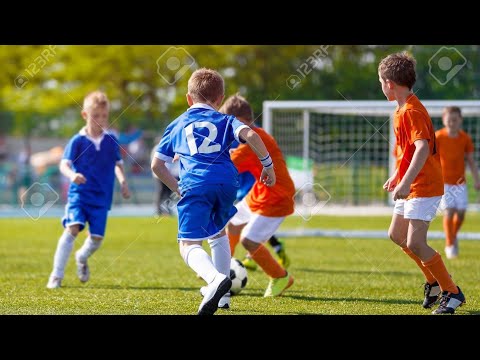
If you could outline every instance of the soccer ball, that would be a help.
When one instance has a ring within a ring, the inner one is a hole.
[[[230,277],[232,284],[230,291],[233,296],[239,294],[242,289],[246,286],[248,278],[247,277],[247,271],[245,267],[238,259],[232,258],[231,261]]]

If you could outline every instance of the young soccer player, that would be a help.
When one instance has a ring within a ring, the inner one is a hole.
[[[411,90],[416,80],[415,62],[414,58],[405,53],[397,53],[388,56],[381,61],[378,68],[379,78],[383,93],[389,101],[396,100],[398,105],[394,115],[394,131],[401,159],[396,170],[383,186],[386,191],[393,192],[395,206],[391,224],[388,232],[391,239],[402,248],[404,252],[414,260],[426,278],[423,308],[430,308],[437,302],[441,289],[442,293],[440,303],[434,314],[454,313],[456,308],[465,303],[465,296],[449,275],[440,254],[427,244],[427,232],[430,222],[434,218],[443,193],[443,179],[433,125],[426,109]]]
[[[152,164],[152,170],[171,190],[176,192],[182,197],[177,205],[179,226],[178,240],[182,257],[188,266],[208,283],[198,310],[198,315],[210,315],[216,312],[220,300],[230,290],[231,282],[229,277],[231,256],[228,238],[224,229],[228,221],[236,212],[234,205],[238,183],[238,173],[230,158],[229,149],[234,140],[248,144],[263,164],[260,180],[265,186],[272,186],[276,183],[272,160],[262,140],[256,133],[233,116],[222,114],[217,111],[224,98],[224,81],[220,74],[213,70],[202,68],[193,73],[188,82],[187,104],[191,107],[168,126],[160,142]],[[173,177],[165,166],[165,162],[172,162],[175,154],[179,154],[180,168],[180,182]],[[212,259],[202,247],[202,240],[208,240],[211,249]]]
[[[226,100],[220,111],[227,114],[232,114],[245,124],[249,124],[252,128],[261,138],[266,145],[267,149],[273,160],[278,181],[274,187],[266,187],[261,181],[262,164],[251,149],[242,144],[231,153],[232,161],[240,172],[249,170],[257,180],[245,198],[236,205],[238,212],[230,221],[227,228],[232,253],[240,240],[251,257],[265,272],[271,279],[264,295],[265,297],[278,296],[293,284],[293,278],[272,256],[263,243],[267,242],[275,232],[286,217],[294,212],[294,199],[295,187],[287,169],[286,164],[280,149],[274,139],[262,129],[253,125],[253,112],[248,102],[242,96],[236,95]]]
[[[85,97],[81,114],[86,122],[86,126],[70,140],[66,147],[60,166],[60,170],[71,182],[68,193],[68,201],[62,221],[65,230],[59,240],[55,254],[53,270],[48,281],[47,288],[59,288],[64,277],[64,269],[74,245],[74,241],[79,232],[83,230],[88,222],[89,226],[89,235],[83,245],[75,254],[75,258],[77,266],[77,274],[81,282],[89,281],[90,273],[87,260],[101,245],[104,238],[108,212],[112,203],[115,175],[121,185],[121,193],[124,198],[130,198],[130,193],[124,173],[118,143],[112,134],[107,133],[109,113],[109,100],[103,92],[95,91]]]
[[[445,254],[448,259],[452,259],[458,256],[459,249],[457,235],[460,228],[464,220],[468,202],[468,198],[465,174],[465,157],[469,165],[475,182],[474,186],[476,190],[480,190],[480,180],[477,167],[473,158],[474,146],[471,138],[465,131],[461,129],[462,121],[462,116],[460,108],[455,106],[445,107],[442,116],[444,127],[436,132],[436,136],[443,174],[444,184],[444,195],[442,199],[441,207],[444,211],[443,226],[446,240],[445,249]]]

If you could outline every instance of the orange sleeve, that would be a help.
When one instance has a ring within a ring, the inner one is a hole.
[[[425,139],[426,140],[430,140],[431,137],[429,129],[427,125],[427,120],[421,112],[412,110],[405,111],[403,124],[405,128],[405,133],[407,134],[409,143],[411,145],[417,140]]]
[[[251,171],[252,167],[256,166],[256,161],[260,162],[259,161],[254,152],[250,148],[247,144],[240,144],[231,154],[231,159],[237,169],[239,173],[247,171]]]
[[[467,133],[467,139],[465,149],[465,153],[470,153],[474,152],[474,146],[471,138]]]

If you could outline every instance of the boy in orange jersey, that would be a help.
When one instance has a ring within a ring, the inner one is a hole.
[[[444,108],[442,116],[442,120],[445,127],[436,132],[436,136],[444,180],[444,195],[442,199],[441,208],[445,210],[443,221],[443,225],[446,239],[445,252],[447,258],[452,259],[458,257],[458,243],[457,234],[464,220],[468,202],[468,198],[465,174],[465,157],[469,165],[475,182],[475,189],[480,191],[480,180],[477,167],[473,157],[474,148],[471,137],[467,133],[461,129],[462,121],[462,117],[460,108],[454,106]]]
[[[454,313],[456,308],[465,303],[465,296],[449,275],[440,254],[427,244],[427,233],[430,222],[435,216],[443,194],[443,179],[434,130],[431,119],[426,109],[412,91],[416,78],[414,58],[405,53],[396,53],[388,56],[381,61],[378,68],[379,80],[384,94],[389,101],[396,100],[398,105],[394,115],[394,131],[397,145],[401,148],[402,158],[396,170],[383,186],[386,191],[393,192],[393,198],[396,202],[391,224],[388,232],[391,239],[402,248],[405,253],[414,260],[426,278],[423,308],[430,308],[435,304],[442,290],[440,303],[434,314]]]
[[[279,296],[294,283],[293,277],[274,258],[269,251],[263,244],[271,238],[285,218],[294,212],[294,198],[295,189],[294,184],[288,172],[282,153],[273,137],[260,128],[254,126],[253,111],[247,100],[237,94],[227,99],[219,111],[236,117],[245,124],[249,125],[262,139],[275,165],[275,170],[277,181],[275,186],[267,187],[259,181],[262,167],[262,159],[254,158],[254,152],[242,144],[231,153],[231,159],[239,172],[250,171],[256,179],[252,188],[243,200],[236,205],[238,212],[230,221],[227,227],[232,256],[236,246],[240,240],[251,257],[264,271],[271,279],[263,297]]]

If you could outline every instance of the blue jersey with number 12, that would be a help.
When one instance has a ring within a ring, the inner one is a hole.
[[[180,154],[180,180],[179,184],[181,191],[206,184],[232,184],[238,187],[238,173],[230,158],[229,149],[234,141],[241,141],[238,135],[241,130],[248,127],[233,116],[226,115],[218,112],[208,105],[204,104],[195,104],[168,126],[158,146],[155,157],[171,163],[175,154]]]

